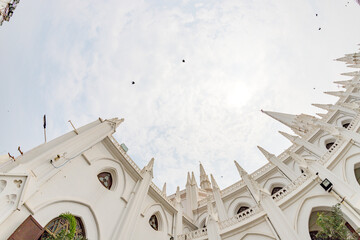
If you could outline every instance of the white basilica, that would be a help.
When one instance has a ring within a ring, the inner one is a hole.
[[[242,179],[224,189],[220,189],[212,175],[209,176],[200,163],[200,181],[196,180],[194,174],[188,173],[185,189],[178,188],[175,194],[167,195],[165,186],[161,191],[152,181],[154,162],[154,158],[141,170],[127,153],[127,148],[116,141],[112,135],[123,120],[117,118],[105,120],[99,119],[80,128],[39,146],[15,158],[5,157],[0,158],[0,239],[25,240],[37,240],[56,233],[67,226],[67,222],[57,216],[68,211],[77,218],[76,236],[92,240],[266,240],[274,239],[289,240],[305,240],[316,239],[315,235],[319,229],[315,222],[319,211],[329,211],[333,205],[340,202],[346,226],[352,233],[360,227],[360,71],[342,73],[350,80],[336,82],[344,87],[344,91],[326,93],[340,98],[335,104],[313,104],[318,107],[327,110],[327,114],[319,114],[320,118],[303,114],[294,115],[263,111],[268,115],[292,129],[296,136],[279,132],[293,144],[277,157],[259,146],[259,149],[270,162],[253,173],[247,173],[236,161],[234,166]],[[337,60],[345,62],[350,68],[360,68],[360,53],[348,54]]]

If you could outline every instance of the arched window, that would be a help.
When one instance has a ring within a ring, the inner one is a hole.
[[[271,196],[272,195],[276,193],[282,189],[282,187],[274,187],[271,192]]]
[[[149,220],[149,223],[152,228],[157,231],[159,230],[158,220],[156,216],[157,215],[152,215]]]
[[[61,217],[57,217],[52,220],[46,225],[44,229],[45,229],[44,233],[41,235],[40,239],[43,240],[49,239],[50,236],[54,237],[60,233],[62,231],[68,229],[69,225],[69,223],[67,219]],[[75,239],[85,239],[86,237],[84,226],[80,218],[76,217],[75,217],[77,224],[75,234]]]
[[[111,186],[112,186],[112,182],[113,182],[111,173],[107,172],[102,172],[97,175],[97,176],[102,185],[106,188],[110,190]]]
[[[239,214],[244,211],[250,208],[246,206],[242,206],[238,209],[237,214]]]
[[[328,143],[326,143],[326,149],[328,149],[328,150],[333,146],[334,142],[332,141]]]

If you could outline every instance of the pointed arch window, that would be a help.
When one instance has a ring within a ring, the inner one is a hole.
[[[107,172],[102,172],[97,175],[98,179],[104,187],[110,190],[113,182],[111,173]]]
[[[68,229],[69,227],[69,223],[67,219],[60,217],[56,217],[47,224],[44,229],[46,230],[44,232],[39,239],[42,240],[53,239],[50,237],[54,237],[57,235],[61,232]],[[86,237],[84,225],[79,217],[75,217],[77,223],[76,228],[75,235],[75,239],[85,239]]]
[[[250,208],[246,206],[242,206],[238,209],[237,214],[239,214],[244,211]]]
[[[326,144],[326,149],[328,149],[328,150],[333,146],[334,142],[333,141]]]
[[[282,189],[282,187],[274,187],[271,192],[271,195],[273,195]]]
[[[149,220],[149,223],[152,228],[157,231],[159,230],[159,227],[158,220],[156,216],[157,215],[152,215]]]

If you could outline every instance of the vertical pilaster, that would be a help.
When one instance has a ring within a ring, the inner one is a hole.
[[[228,218],[224,204],[222,200],[221,195],[220,189],[214,178],[212,174],[210,174],[211,180],[213,187],[213,193],[217,209],[217,210],[219,217],[220,221],[224,221]]]
[[[183,212],[181,204],[180,191],[179,187],[177,187],[177,189],[175,197],[175,206],[177,210],[176,217],[175,237],[176,240],[177,240],[177,236],[181,235],[183,231],[183,225],[182,220],[183,216]]]
[[[133,198],[132,201],[129,201],[126,207],[125,212],[122,218],[122,220],[119,224],[119,228],[115,234],[113,239],[127,239],[132,240],[133,233],[135,232],[140,214],[142,205],[148,192],[149,187],[153,176],[153,172],[154,158],[152,158],[148,164],[148,165],[143,168],[141,174],[142,172],[142,180],[140,181]]]

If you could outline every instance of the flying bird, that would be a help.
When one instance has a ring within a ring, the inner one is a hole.
[[[321,30],[321,26],[320,28],[317,30]]]
[[[132,85],[136,84],[134,83],[136,82],[132,81]]]
[[[183,58],[182,62],[185,63],[185,60]]]
[[[318,16],[318,14],[315,15]]]

